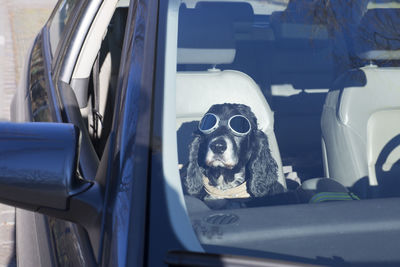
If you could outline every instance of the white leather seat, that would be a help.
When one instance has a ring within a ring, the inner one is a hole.
[[[349,71],[343,75],[336,81],[333,89],[328,93],[323,110],[321,124],[325,175],[337,180],[347,187],[353,187],[360,194],[367,197],[399,195],[400,175],[400,167],[398,163],[400,159],[400,67],[379,67],[372,64],[356,70]],[[393,46],[388,42],[383,49],[378,43],[372,45],[364,40],[369,37],[369,30],[372,36],[380,32],[376,29],[391,29],[384,26],[385,19],[397,19],[389,25],[398,25],[398,10],[389,9],[369,10],[359,25],[360,35],[356,43],[361,40],[360,45],[355,46],[359,59],[377,63],[387,60],[400,60],[399,47]],[[394,12],[397,17],[389,15]]]
[[[179,155],[186,154],[187,146],[190,142],[187,138],[193,131],[202,117],[213,104],[232,103],[244,104],[250,107],[258,120],[259,128],[268,136],[271,152],[278,165],[279,173],[279,182],[286,187],[286,183],[283,175],[281,159],[273,127],[274,123],[273,118],[273,114],[260,89],[256,83],[247,75],[239,71],[227,70],[224,71],[214,70],[209,71],[193,72],[183,72],[177,73],[176,84],[176,108]],[[184,130],[185,124],[194,121],[191,126]],[[185,160],[183,156],[179,159]],[[179,162],[183,164],[187,162]]]
[[[352,186],[360,179],[369,177],[369,184],[374,186],[378,185],[375,168],[384,166],[376,166],[378,157],[384,147],[389,141],[400,133],[400,68],[381,68],[372,66],[348,72],[336,84],[337,90],[333,90],[329,93],[324,106],[321,123],[323,139],[323,146],[326,150],[325,157],[325,165],[326,175],[336,179],[346,186]],[[385,163],[386,169],[400,158],[400,153],[398,159],[390,159],[391,163]],[[348,81],[355,81],[354,86]]]

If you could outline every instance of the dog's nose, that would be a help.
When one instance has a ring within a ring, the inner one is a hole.
[[[216,154],[220,154],[224,153],[224,152],[227,148],[227,144],[225,140],[223,139],[218,139],[214,141],[210,144],[210,146],[211,150]]]

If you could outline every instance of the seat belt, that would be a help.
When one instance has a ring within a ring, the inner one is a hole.
[[[99,51],[95,60],[92,73],[93,73],[93,91],[94,103],[94,107],[92,110],[92,116],[93,122],[92,126],[93,130],[93,136],[94,142],[97,142],[100,138],[98,133],[99,121],[102,127],[102,122],[103,118],[99,111],[99,104],[100,106],[99,100],[100,102],[99,95],[99,65],[100,51]]]

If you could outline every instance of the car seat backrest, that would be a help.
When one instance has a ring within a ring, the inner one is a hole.
[[[325,171],[327,176],[337,179],[346,186],[353,186],[364,193],[371,192],[371,188],[381,196],[390,194],[390,189],[395,184],[400,185],[400,179],[394,178],[400,176],[400,169],[397,163],[400,159],[400,68],[394,67],[381,67],[371,64],[359,69],[349,71],[336,80],[333,88],[329,93],[326,99],[321,121]],[[368,10],[359,27],[359,32],[354,41],[354,48],[360,58],[369,60],[373,63],[378,63],[384,60],[400,59],[400,52],[390,44],[384,48],[375,38],[376,44],[366,43],[377,36],[387,36],[385,31],[390,29],[383,27],[377,27],[376,23],[385,24],[384,19],[394,19],[390,16],[383,16],[387,12],[392,13],[391,9]]]
[[[283,175],[281,159],[273,128],[273,114],[260,89],[256,83],[247,75],[239,71],[227,70],[225,71],[212,70],[201,72],[183,72],[177,73],[176,84],[176,109],[179,151],[180,155],[187,155],[188,145],[191,142],[180,137],[187,136],[191,136],[192,132],[196,129],[198,123],[206,112],[213,104],[232,103],[244,104],[250,107],[258,120],[258,127],[268,136],[271,152],[279,167],[279,180],[285,187],[286,185]],[[185,128],[187,123],[191,123],[191,127]],[[180,157],[183,162],[185,157]]]
[[[273,131],[273,116],[270,108],[257,84],[248,76],[242,72],[230,70],[224,71],[211,71],[201,72],[181,72],[177,74],[177,118],[182,117],[177,122],[179,126],[182,121],[187,121],[187,118],[201,118],[212,104],[221,103],[240,103],[250,106],[253,112],[257,117],[260,129],[264,132],[268,132]],[[196,100],[193,103],[190,99]]]
[[[344,81],[343,77],[335,86],[343,88],[330,92],[325,103],[322,118],[322,134],[326,142],[334,142],[325,145],[329,148],[336,151],[335,155],[328,153],[329,175],[342,181],[345,185],[350,186],[363,177],[369,177],[369,182],[372,186],[378,184],[374,169],[378,158],[384,147],[390,140],[400,133],[400,118],[389,114],[397,114],[400,109],[400,68],[380,68],[372,66],[363,68],[358,71],[353,71],[346,74],[347,80],[357,81],[360,77],[365,76],[365,85],[355,83],[348,86],[339,84]],[[347,155],[351,157],[346,159]]]

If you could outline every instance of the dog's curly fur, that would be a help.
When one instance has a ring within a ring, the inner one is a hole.
[[[210,181],[210,185],[220,187],[221,189],[234,187],[247,180],[247,190],[250,197],[248,201],[283,192],[284,188],[278,181],[278,167],[276,162],[273,158],[270,151],[268,139],[265,133],[258,129],[257,124],[257,119],[249,107],[241,104],[232,104],[226,103],[212,106],[207,113],[214,113],[223,120],[227,120],[234,115],[243,115],[250,121],[251,127],[250,133],[244,136],[235,136],[226,125],[219,126],[213,133],[205,134],[198,130],[194,132],[194,138],[189,147],[189,163],[182,169],[181,174],[184,190],[186,194],[205,200],[213,199],[204,191],[203,181],[203,176],[207,177]],[[215,166],[206,161],[207,154],[210,149],[210,144],[219,138],[231,143],[233,157],[237,159],[234,165],[224,166],[219,165]],[[245,177],[238,179],[238,173]],[[221,186],[221,177],[225,180]]]

